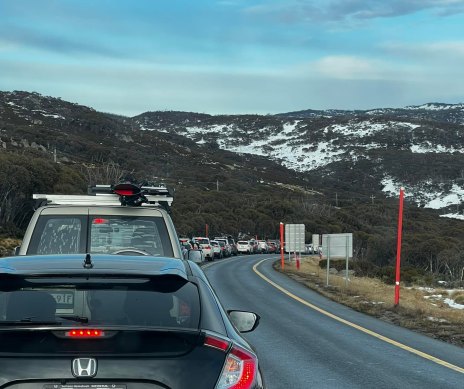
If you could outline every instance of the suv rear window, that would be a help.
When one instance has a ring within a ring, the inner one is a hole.
[[[85,252],[86,240],[86,216],[69,215],[63,216],[41,216],[38,221],[28,250],[28,254],[38,254],[42,255],[51,254],[73,254]]]
[[[162,218],[106,215],[90,216],[90,224],[87,216],[75,215],[42,215],[39,219],[33,233],[27,253],[29,255],[37,254],[41,255],[54,254],[97,253],[106,253],[110,254],[116,251],[134,249],[141,250],[151,255],[160,256],[173,256],[173,250],[166,226]]]
[[[195,239],[195,242],[199,244],[210,244],[210,243],[209,239],[205,238],[201,239]]]

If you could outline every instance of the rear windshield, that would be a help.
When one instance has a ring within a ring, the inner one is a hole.
[[[211,243],[208,241],[210,240],[205,238],[203,239],[196,239],[195,242],[199,244],[207,244]]]
[[[169,327],[191,329],[197,329],[199,325],[199,298],[197,286],[183,280],[176,285],[170,285],[169,289],[163,288],[158,289],[151,280],[127,280],[111,283],[108,279],[79,281],[73,280],[48,283],[42,283],[35,280],[32,285],[22,286],[16,289],[0,291],[0,326],[13,322],[42,322],[76,326],[101,325],[119,325],[159,327]]]
[[[122,250],[135,249],[140,250],[154,256],[173,256],[173,250],[164,219],[155,217],[119,216],[107,216],[102,215],[89,217],[80,215],[42,215],[39,219],[33,233],[27,254],[37,254],[41,255],[52,254],[99,253],[114,253]]]
[[[248,242],[246,241],[238,241],[237,244],[244,245],[248,245]]]

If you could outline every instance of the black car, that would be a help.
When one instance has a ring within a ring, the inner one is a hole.
[[[234,311],[225,312],[202,270],[193,262],[180,259],[134,255],[79,255],[22,256],[0,259],[0,387],[28,389],[35,388],[47,389],[108,388],[118,389],[149,388],[221,389],[226,388],[264,388],[256,354],[239,333],[254,330],[260,317],[252,312]]]

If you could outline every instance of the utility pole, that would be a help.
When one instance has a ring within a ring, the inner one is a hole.
[[[219,192],[219,183],[218,178],[216,182],[217,192]]]
[[[370,198],[371,198],[372,206],[374,204],[374,200],[375,196],[371,195]]]
[[[54,163],[57,163],[57,155],[56,146],[54,149]]]

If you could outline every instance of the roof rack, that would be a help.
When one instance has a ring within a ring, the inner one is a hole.
[[[33,194],[33,197],[36,201],[36,208],[41,206],[50,204],[61,205],[91,205],[112,206],[116,205],[131,206],[153,205],[158,206],[162,206],[169,210],[174,198],[164,185],[156,186],[139,186],[127,183],[113,185],[97,185],[88,187],[88,195],[65,195],[43,194]]]

